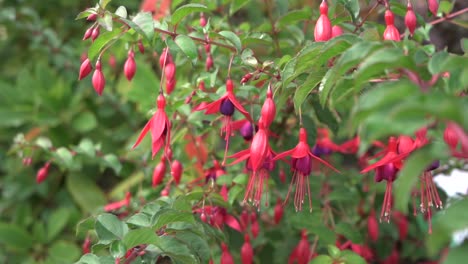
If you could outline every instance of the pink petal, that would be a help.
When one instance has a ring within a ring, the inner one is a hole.
[[[366,173],[370,171],[375,169],[380,166],[394,162],[393,160],[399,156],[392,152],[391,153],[387,153],[382,159],[371,165],[361,171],[361,173]]]
[[[294,158],[302,158],[308,155],[310,151],[310,147],[307,143],[301,142],[299,142],[295,148],[295,150],[292,154],[291,157]]]
[[[330,168],[336,172],[340,173],[340,171],[335,168],[330,164],[324,160],[314,155],[309,151],[309,155],[313,158],[317,160],[323,164]]]
[[[272,159],[275,161],[279,159],[281,159],[292,154],[295,150],[295,148],[293,148],[293,149],[285,151],[286,152],[280,153],[275,157]]]
[[[266,131],[264,129],[260,129],[255,135],[252,140],[252,143],[250,147],[250,160],[252,168],[253,171],[257,171],[260,167],[262,167],[266,157],[268,148],[268,139]]]
[[[241,227],[237,219],[231,215],[227,214],[226,213],[225,220],[225,224],[226,224],[233,229],[239,232],[243,232],[241,230]]]
[[[140,143],[150,129],[151,128],[152,118],[146,123],[146,124],[142,131],[141,130],[140,134],[137,139],[135,143],[132,147],[132,149],[136,148]]]
[[[161,137],[156,140],[152,142],[152,158],[154,158],[154,157],[159,151],[163,145],[164,143],[164,138]]]
[[[163,110],[157,110],[152,119],[151,132],[152,140],[154,141],[160,138],[163,134],[164,130],[166,130],[167,122],[168,118],[166,114]]]

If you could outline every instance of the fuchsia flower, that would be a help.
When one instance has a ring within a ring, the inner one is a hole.
[[[385,221],[389,221],[391,212],[392,204],[392,183],[396,178],[398,170],[401,166],[401,159],[394,160],[398,157],[397,148],[397,139],[394,137],[390,137],[388,142],[388,146],[385,153],[384,157],[375,163],[362,170],[361,173],[365,173],[372,170],[376,170],[375,177],[375,181],[379,182],[383,180],[387,181],[386,189],[380,217],[380,221],[384,220]]]
[[[254,254],[252,246],[250,242],[250,238],[248,234],[245,234],[244,239],[244,243],[241,248],[241,254],[242,264],[252,264],[253,262],[253,256]]]
[[[301,235],[301,239],[298,244],[294,249],[289,258],[288,263],[289,264],[297,263],[298,264],[307,264],[312,258],[312,253],[310,247],[310,245],[308,241],[307,232],[306,230],[302,230]]]
[[[152,159],[165,143],[165,152],[167,153],[170,141],[170,132],[171,124],[165,111],[165,106],[166,102],[163,94],[159,94],[157,101],[157,110],[151,119],[147,123],[141,132],[132,148],[133,149],[137,147],[148,132],[151,131],[152,143]]]
[[[386,9],[385,14],[386,28],[383,34],[383,39],[386,40],[400,41],[400,35],[397,28],[394,25],[394,16],[390,9]]]
[[[222,251],[220,263],[223,264],[234,264],[234,261],[232,255],[231,255],[227,246],[225,243],[222,243],[221,245]]]
[[[252,119],[250,115],[239,102],[235,96],[233,91],[234,89],[234,85],[231,79],[226,80],[226,93],[219,99],[213,102],[201,107],[200,106],[196,107],[197,111],[205,110],[205,114],[214,114],[219,112],[224,115],[225,125],[222,131],[225,133],[225,139],[226,143],[225,152],[224,158],[222,164],[224,165],[229,144],[229,139],[231,135],[232,129],[232,116],[236,109],[240,112],[246,117],[248,121],[252,122]]]
[[[320,16],[315,26],[314,33],[315,41],[319,42],[322,41],[327,41],[332,38],[332,28],[330,20],[328,17],[328,6],[325,0],[323,0],[321,4],[320,5]]]
[[[337,172],[340,172],[327,162],[313,154],[310,147],[307,142],[307,132],[305,128],[300,128],[299,137],[299,142],[296,147],[292,149],[279,154],[273,159],[274,161],[283,158],[287,156],[291,156],[291,169],[293,172],[293,178],[289,188],[287,196],[285,202],[287,202],[290,193],[292,188],[293,182],[296,186],[296,190],[294,200],[294,204],[297,211],[301,211],[304,200],[305,195],[307,194],[309,199],[309,206],[311,211],[312,209],[311,198],[309,182],[309,176],[312,170],[311,159],[314,159],[322,163],[333,170]]]

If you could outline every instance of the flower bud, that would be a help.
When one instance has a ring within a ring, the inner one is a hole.
[[[100,29],[99,26],[97,26],[92,30],[91,37],[92,41],[94,42],[97,37],[98,37],[100,33]]]
[[[137,44],[138,48],[140,53],[143,54],[145,53],[145,48],[143,44],[141,39],[140,39]]]
[[[213,59],[211,55],[212,54],[209,54],[206,59],[205,67],[206,71],[209,71],[213,66]]]
[[[83,39],[81,40],[86,40],[90,38],[92,34],[94,28],[93,27],[89,27],[91,28],[88,28],[85,32],[83,36]]]
[[[450,148],[450,149],[455,150],[457,147],[459,141],[458,137],[456,133],[452,127],[448,126],[447,126],[444,131],[443,138],[445,142]]]
[[[383,35],[384,40],[387,40],[400,41],[400,35],[397,28],[394,25],[394,16],[392,12],[388,9],[385,12],[385,19],[387,27],[386,28]]]
[[[242,264],[252,264],[253,262],[253,253],[254,255],[253,249],[250,243],[250,238],[248,234],[245,234],[244,239],[244,243],[241,248],[241,254]]]
[[[90,61],[87,57],[82,63],[80,67],[79,76],[78,80],[82,80],[84,78],[88,75],[89,75],[92,70],[92,66]]]
[[[278,198],[274,210],[274,220],[275,224],[279,224],[282,218],[284,213],[284,209],[282,203],[281,198]]]
[[[407,6],[407,11],[405,17],[405,24],[409,31],[411,36],[413,35],[417,25],[417,19],[414,11],[413,10],[411,2],[409,0]]]
[[[263,123],[265,127],[269,127],[273,121],[275,117],[276,113],[276,107],[273,99],[272,98],[272,92],[270,86],[267,92],[267,97],[262,107],[261,112],[261,116]]]
[[[167,63],[164,70],[165,72],[166,81],[167,80],[172,80],[174,79],[176,70],[175,65],[174,63]]]
[[[95,21],[97,18],[97,14],[95,13],[88,15],[87,19],[85,20],[90,21]]]
[[[376,242],[378,238],[379,232],[379,226],[377,220],[375,216],[375,212],[376,211],[372,210],[368,217],[367,222],[368,233],[370,238],[373,242]]]
[[[129,81],[131,81],[135,74],[136,70],[136,65],[134,57],[134,53],[131,49],[128,53],[128,56],[126,61],[124,65],[124,74]]]
[[[98,94],[100,96],[101,96],[105,86],[105,79],[101,69],[101,63],[99,59],[98,62],[96,64],[96,68],[92,77],[92,83],[95,90]]]
[[[437,0],[428,0],[428,8],[431,13],[436,17],[437,16],[437,12],[439,8],[439,4]]]
[[[153,172],[152,181],[152,187],[156,187],[157,186],[163,181],[166,170],[166,166],[164,161],[163,160],[154,168]]]
[[[226,244],[222,243],[221,245],[222,251],[220,262],[222,264],[234,264],[234,261],[232,255],[230,253]]]
[[[331,23],[328,17],[328,7],[326,1],[322,1],[320,5],[320,14],[321,14],[315,26],[314,33],[315,41],[319,42],[322,41],[328,41],[332,36],[332,28]]]
[[[181,179],[183,168],[182,164],[177,160],[174,160],[171,165],[171,174],[174,180],[177,185],[179,184]]]
[[[36,175],[36,182],[39,184],[44,181],[47,177],[49,172],[50,162],[46,162],[44,166],[39,169]]]
[[[199,22],[201,27],[205,27],[207,23],[206,17],[205,17],[203,13],[200,14],[200,18]]]
[[[343,34],[343,31],[341,27],[337,25],[336,25],[332,27],[332,38],[339,36]]]

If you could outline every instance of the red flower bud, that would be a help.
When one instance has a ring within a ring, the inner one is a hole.
[[[137,44],[139,50],[141,54],[144,54],[145,50],[145,48],[143,44],[141,39],[140,39]]]
[[[116,56],[115,58],[114,54],[111,54],[109,57],[108,63],[111,68],[114,69],[115,69],[117,64],[116,60]]]
[[[457,147],[459,140],[457,135],[455,131],[449,126],[447,126],[444,131],[444,133],[443,137],[445,142],[450,148],[450,149],[455,150]]]
[[[205,84],[203,80],[202,79],[199,83],[198,88],[199,89],[204,92],[206,92]]]
[[[409,0],[407,6],[407,12],[405,16],[405,24],[409,31],[411,36],[414,34],[415,29],[417,25],[417,19],[412,7],[411,1]]]
[[[328,6],[325,0],[323,0],[321,4],[320,5],[320,14],[321,14],[315,26],[314,33],[315,41],[319,42],[320,41],[328,41],[332,36],[332,28],[331,23],[328,17]]]
[[[272,98],[273,92],[272,94],[271,87],[269,87],[267,93],[267,97],[262,107],[261,112],[261,118],[265,127],[266,128],[270,126],[274,119],[276,114],[276,107],[273,99]]]
[[[171,174],[174,180],[177,185],[179,184],[181,179],[183,168],[182,164],[177,160],[174,160],[171,165]]]
[[[226,244],[222,243],[221,245],[222,251],[220,262],[222,264],[234,264],[234,261],[232,255],[230,253]]]
[[[97,14],[95,13],[88,15],[87,20],[88,21],[95,21],[97,17]]]
[[[90,61],[87,57],[82,63],[80,67],[79,76],[78,80],[80,80],[86,77],[92,70],[92,66]]]
[[[374,242],[376,242],[378,238],[379,232],[379,226],[375,215],[375,211],[373,210],[372,210],[369,215],[367,220],[367,224],[368,232],[370,239]]]
[[[168,196],[170,192],[169,188],[167,187],[162,190],[160,195],[164,197]]]
[[[253,212],[251,214],[251,232],[254,238],[257,238],[258,235],[260,230],[259,224],[257,220],[256,214],[257,213]]]
[[[49,172],[50,162],[46,162],[44,166],[39,169],[36,175],[36,182],[39,184],[44,181],[47,177]]]
[[[170,53],[167,48],[164,48],[159,58],[159,64],[162,70],[162,68],[166,65],[170,63],[173,63],[172,55]]]
[[[90,250],[91,238],[90,240],[89,236],[86,236],[85,240],[83,241],[82,248],[82,255],[87,254],[91,252]]]
[[[245,210],[243,210],[240,216],[240,224],[243,231],[246,229],[250,221],[249,220],[249,215],[247,211]]]
[[[207,21],[203,13],[201,13],[200,15],[200,19],[199,22],[201,27],[205,27],[207,23]]]
[[[244,84],[250,80],[253,76],[251,73],[246,73],[248,74],[245,74],[242,78],[240,82],[242,84]]]
[[[167,63],[165,67],[165,74],[166,80],[173,80],[175,76],[176,69],[174,63]]]
[[[211,44],[208,43],[204,45],[205,51],[208,55],[209,54],[211,50]]]
[[[274,220],[275,224],[279,224],[282,218],[284,213],[284,209],[282,203],[281,198],[278,198],[274,210]]]
[[[431,13],[435,16],[437,16],[437,12],[439,8],[439,4],[437,0],[428,0],[428,8]]]
[[[339,36],[343,34],[343,31],[341,27],[337,25],[336,25],[332,27],[332,38]]]
[[[156,187],[157,186],[163,181],[165,174],[166,170],[166,166],[164,161],[162,160],[154,169],[153,173],[152,182],[152,187]]]
[[[92,30],[91,37],[91,38],[94,43],[95,38],[96,40],[97,38],[98,37],[100,33],[100,29],[99,26],[97,26]]]
[[[85,32],[83,36],[83,39],[81,40],[86,40],[90,38],[92,34],[94,28],[93,27],[89,27],[91,28],[88,28]]]
[[[205,66],[206,71],[209,71],[213,66],[213,59],[211,55],[211,54],[207,56]]]
[[[102,95],[105,85],[105,79],[101,69],[101,63],[99,59],[96,64],[96,68],[92,77],[92,83],[95,90],[98,94],[98,95]]]
[[[253,262],[253,253],[254,255],[253,249],[250,243],[250,239],[248,234],[247,233],[244,237],[244,243],[241,248],[241,254],[242,264],[252,264]]]
[[[172,80],[166,80],[166,92],[167,94],[171,94],[172,93],[174,89],[176,84],[176,80],[174,79]]]
[[[134,57],[134,53],[131,49],[128,53],[128,57],[124,65],[124,74],[129,81],[131,81],[135,74],[136,70],[136,65]]]

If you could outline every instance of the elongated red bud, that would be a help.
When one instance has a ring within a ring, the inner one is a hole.
[[[322,41],[328,41],[332,36],[332,28],[331,23],[328,17],[328,6],[325,0],[320,4],[320,16],[315,26],[314,33],[315,41],[319,42]]]
[[[208,43],[204,45],[205,51],[208,55],[211,51],[211,44]]]
[[[170,79],[166,80],[166,92],[167,94],[171,94],[172,93],[174,89],[176,84],[176,80],[175,79],[169,80]]]
[[[152,181],[152,187],[156,187],[157,186],[163,181],[166,170],[166,166],[164,161],[163,160],[154,168],[153,172]]]
[[[435,16],[437,16],[437,12],[439,8],[439,4],[437,0],[430,0],[426,1],[428,2],[428,8],[431,13]]]
[[[205,27],[207,23],[206,17],[205,16],[202,12],[200,15],[200,19],[199,22],[201,27]]]
[[[417,19],[414,11],[413,10],[410,0],[408,0],[407,9],[407,11],[405,17],[405,24],[409,31],[411,36],[413,35],[417,25]]]
[[[175,76],[176,68],[174,63],[167,63],[165,67],[165,74],[166,80],[173,80]]]
[[[169,196],[170,191],[171,190],[167,187],[163,189],[160,194],[161,196],[165,197]]]
[[[95,13],[88,15],[87,19],[85,20],[90,21],[95,21],[97,18],[97,14]]]
[[[243,210],[240,216],[240,224],[243,231],[246,230],[247,227],[250,221],[249,220],[249,213],[245,210]]]
[[[179,184],[181,179],[183,168],[182,164],[177,160],[174,160],[171,165],[171,174],[174,180],[177,185]]]
[[[337,25],[336,25],[332,27],[332,38],[339,36],[343,34],[343,31],[341,27]]]
[[[134,53],[131,49],[128,53],[128,56],[126,61],[124,65],[124,74],[129,81],[131,81],[135,74],[136,70],[136,65],[134,57]]]
[[[78,80],[82,80],[84,78],[88,75],[89,75],[92,70],[92,66],[90,61],[87,57],[82,63],[80,67],[79,76]]]
[[[271,87],[269,87],[267,92],[267,96],[261,110],[261,118],[263,122],[263,123],[266,128],[270,126],[274,119],[276,114],[276,108],[274,100],[272,98],[273,92],[272,94]]]
[[[137,44],[138,48],[140,53],[143,54],[145,53],[145,48],[143,44],[141,39],[140,39]]]
[[[96,64],[96,68],[92,77],[92,83],[95,90],[98,94],[100,96],[101,96],[105,86],[105,79],[101,69],[101,63],[99,59]]]
[[[213,59],[211,55],[212,54],[209,54],[206,59],[205,67],[206,71],[209,71],[213,66]]]
[[[248,73],[244,75],[241,80],[240,83],[243,84],[247,83],[253,76],[251,73]]]
[[[274,210],[274,220],[275,224],[279,224],[282,218],[284,213],[284,209],[283,207],[281,198],[278,198]]]
[[[203,80],[202,79],[199,83],[198,88],[199,89],[204,92],[206,92],[205,84]]]
[[[45,180],[48,176],[49,172],[50,162],[46,162],[44,166],[39,169],[36,175],[36,182],[39,184]]]
[[[159,58],[159,64],[162,70],[165,64],[166,65],[173,62],[172,56],[167,48],[164,48]]]
[[[94,28],[93,27],[89,27],[91,28],[88,28],[85,32],[83,36],[83,39],[81,40],[86,40],[90,38],[92,34]]]
[[[250,242],[250,238],[248,234],[247,233],[244,237],[244,243],[241,248],[241,254],[242,264],[252,264],[253,262],[253,253],[254,255],[253,249]]]
[[[226,244],[222,243],[221,245],[222,251],[220,262],[222,264],[234,264],[234,261],[232,255],[230,253]]]
[[[253,212],[251,214],[251,232],[254,238],[257,238],[259,234],[260,229],[259,224],[257,220],[256,214],[257,213]]]
[[[82,248],[82,255],[87,254],[91,252],[90,250],[91,240],[89,236],[86,236],[85,240],[83,241]]]
[[[97,26],[92,30],[91,37],[92,41],[94,42],[95,39],[97,39],[100,33],[100,29],[99,26]]]
[[[450,149],[454,150],[456,149],[459,142],[459,141],[458,137],[456,133],[451,127],[452,126],[447,126],[444,131],[443,137],[445,142],[450,148]]]
[[[373,210],[372,210],[368,217],[367,221],[367,225],[369,237],[373,242],[377,241],[379,233],[379,226],[375,215],[375,211]]]

